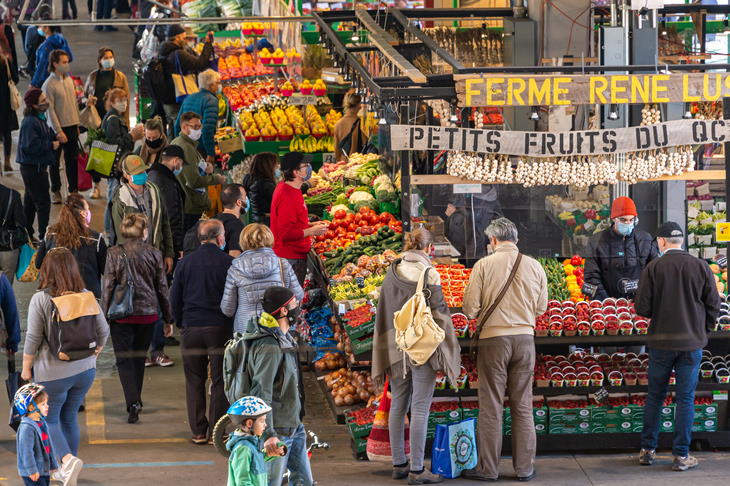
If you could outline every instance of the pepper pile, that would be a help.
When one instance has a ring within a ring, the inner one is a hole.
[[[564,276],[564,271],[563,267],[559,261],[553,258],[538,258],[539,263],[543,266],[547,277],[548,291],[548,299],[553,300],[564,301],[569,299],[570,295],[566,287]]]
[[[564,260],[563,264],[564,280],[571,300],[575,302],[585,300],[585,295],[583,295],[581,290],[584,283],[584,270],[585,260],[578,255],[574,255],[572,258]]]

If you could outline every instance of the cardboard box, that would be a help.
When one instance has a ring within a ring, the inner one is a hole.
[[[584,421],[571,424],[550,424],[548,427],[548,434],[586,434],[591,433],[591,425],[589,421]]]
[[[663,420],[660,424],[660,432],[674,432],[674,423],[673,419],[666,419],[668,420]]]
[[[695,420],[692,426],[692,432],[713,432],[717,431],[717,420],[713,419],[706,419],[702,420]]]

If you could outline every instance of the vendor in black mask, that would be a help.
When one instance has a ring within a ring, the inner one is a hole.
[[[302,390],[301,376],[298,364],[296,339],[290,333],[296,323],[300,311],[299,306],[291,290],[283,287],[270,287],[265,291],[262,301],[263,312],[258,320],[252,318],[244,335],[249,347],[246,367],[250,374],[251,386],[247,394],[260,398],[272,407],[271,417],[267,421],[267,428],[262,437],[266,451],[271,455],[275,455],[279,443],[283,442],[287,447],[286,455],[273,461],[269,468],[269,477],[281,479],[288,468],[296,484],[309,485],[314,484],[306,446],[306,433],[302,423],[304,398]],[[279,486],[281,481],[277,480],[268,484]]]
[[[583,293],[592,299],[601,300],[609,297],[616,298],[633,298],[638,286],[638,281],[645,266],[659,255],[651,234],[635,228],[638,223],[638,215],[634,201],[627,197],[618,197],[613,202],[610,216],[613,222],[611,227],[593,236],[589,243],[586,257]]]
[[[163,124],[160,117],[157,116],[146,121],[144,127],[144,139],[142,144],[134,152],[141,157],[147,165],[151,167],[154,163],[160,161],[160,154],[164,148],[168,146],[168,142],[164,132]]]

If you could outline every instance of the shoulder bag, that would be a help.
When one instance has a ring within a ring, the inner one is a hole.
[[[195,74],[183,74],[179,58],[179,52],[175,54],[175,63],[177,72],[171,75],[174,86],[176,101],[177,103],[181,103],[188,95],[196,93],[199,91],[196,76]]]
[[[112,301],[107,312],[107,317],[111,320],[116,320],[125,318],[133,315],[134,307],[134,302],[135,286],[132,278],[130,265],[123,246],[119,245],[120,255],[124,262],[126,273],[126,283],[117,283],[113,292]]]
[[[22,104],[22,98],[19,91],[16,86],[12,78],[9,61],[6,57],[5,61],[8,79],[8,85],[10,102],[10,106],[13,111],[19,110]]]
[[[522,254],[518,253],[517,257],[507,280],[500,291],[492,305],[479,315],[477,328],[472,338],[471,347],[471,356],[475,359],[478,349],[478,343],[480,335],[486,322],[496,309],[503,299],[507,291],[513,282],[522,259]]]
[[[13,200],[13,190],[9,190],[8,204],[0,226],[0,251],[11,251],[21,247],[24,243],[28,241],[28,236],[26,228],[22,227],[15,222],[11,225],[8,225],[8,219],[10,216]]]

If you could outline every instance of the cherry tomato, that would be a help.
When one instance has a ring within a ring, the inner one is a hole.
[[[334,217],[336,219],[343,219],[345,218],[347,214],[345,210],[340,209],[335,212]]]
[[[355,223],[350,223],[347,228],[348,233],[349,232],[353,232],[354,233],[357,228],[357,225],[353,224]]]
[[[392,215],[391,214],[387,212],[384,212],[379,215],[379,222],[388,224],[387,223],[394,219]]]
[[[358,224],[362,221],[363,217],[360,213],[359,213],[355,215],[354,222]]]
[[[369,208],[365,206],[364,206],[359,209],[359,214],[365,215],[368,214]]]

